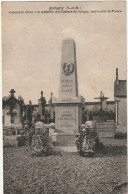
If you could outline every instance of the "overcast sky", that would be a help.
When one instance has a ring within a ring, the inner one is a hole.
[[[2,5],[2,26],[3,76],[3,96],[7,96],[12,88],[16,90],[16,97],[21,94],[26,104],[31,99],[32,103],[36,104],[40,96],[40,91],[44,90],[44,95],[48,101],[50,97],[50,93],[53,92],[54,96],[58,98],[59,88],[59,83],[61,59],[61,48],[62,40],[68,38],[74,39],[76,46],[76,52],[78,75],[78,83],[79,95],[82,95],[86,101],[94,101],[94,97],[99,96],[101,90],[104,92],[105,96],[109,97],[109,101],[114,99],[113,86],[115,78],[115,74],[116,68],[119,68],[119,79],[126,79],[126,49],[125,2],[78,2],[60,2],[62,3],[54,2],[5,2]],[[75,14],[58,14],[60,13],[52,14],[9,14],[8,11],[27,11],[48,10],[50,6],[77,6],[81,7],[81,10],[120,10],[123,12],[117,13]]]

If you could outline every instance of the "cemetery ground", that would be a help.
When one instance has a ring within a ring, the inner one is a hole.
[[[66,153],[54,154],[49,156],[45,156],[35,157],[31,156],[29,146],[17,147],[8,147],[3,149],[4,161],[4,194],[20,194],[24,193],[27,194],[31,193],[42,194],[71,194],[100,193],[104,194],[113,193],[117,194],[118,193],[124,194],[127,193],[127,172],[127,156],[126,139],[120,139],[104,138],[102,140],[105,146],[103,152],[97,154],[93,157],[83,157],[76,153]]]

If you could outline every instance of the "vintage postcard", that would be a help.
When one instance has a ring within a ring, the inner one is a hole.
[[[6,2],[2,1],[2,97],[3,153],[3,193],[30,194],[28,193],[39,194],[90,194],[127,193],[127,95],[126,84],[127,80],[126,63],[126,1],[93,1],[89,2],[85,1],[46,2]]]

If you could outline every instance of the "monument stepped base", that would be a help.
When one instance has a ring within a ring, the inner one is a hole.
[[[59,133],[57,137],[57,141],[62,142],[68,141],[66,142],[71,141],[75,142],[75,135],[72,133]]]
[[[77,146],[67,146],[69,147],[63,146],[54,146],[53,148],[53,152],[64,153],[78,153],[78,151],[76,147]]]
[[[67,146],[65,147],[71,146],[75,146],[75,135],[70,133],[59,133],[56,138],[56,141],[53,142],[53,145],[56,146]]]
[[[58,142],[53,142],[53,146],[64,146],[68,147],[71,146],[75,146],[75,143],[73,142],[60,142],[56,141]]]

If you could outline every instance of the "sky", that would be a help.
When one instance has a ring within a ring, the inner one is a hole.
[[[79,94],[85,98],[85,101],[94,101],[94,97],[99,96],[101,90],[103,91],[105,96],[109,97],[109,101],[114,99],[114,85],[116,70],[117,67],[119,70],[119,79],[124,80],[126,79],[126,29],[125,2],[56,2],[3,2],[2,5],[2,89],[2,96],[9,96],[9,91],[13,88],[16,92],[15,96],[21,95],[23,98],[26,104],[31,100],[33,104],[37,104],[40,97],[40,91],[43,91],[47,101],[49,100],[51,92],[53,92],[54,97],[58,98],[59,90],[60,67],[61,63],[61,48],[63,39],[71,38],[74,39],[76,46],[76,51],[78,78],[78,86]],[[49,10],[50,5],[52,7],[58,7],[77,6],[83,10],[90,11],[90,13],[50,13],[52,14],[44,13],[34,13],[36,11]],[[121,12],[99,13],[91,13],[91,9],[100,11],[105,10],[121,10]],[[32,14],[10,14],[9,11],[33,11]]]

